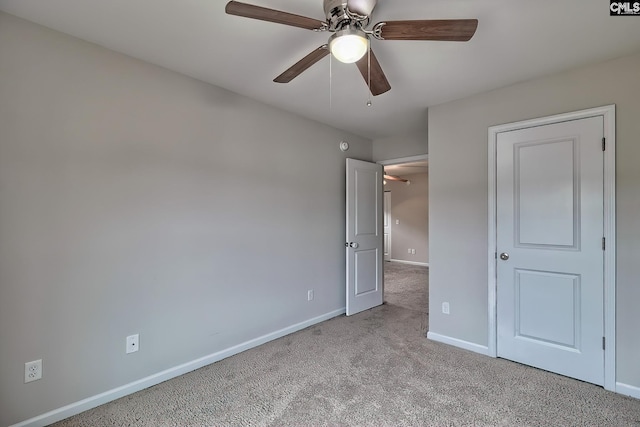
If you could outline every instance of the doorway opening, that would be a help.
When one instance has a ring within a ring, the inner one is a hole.
[[[384,303],[385,299],[385,287],[384,283],[385,265],[389,263],[402,264],[424,269],[428,277],[428,170],[427,155],[383,161],[376,164],[355,159],[346,158],[346,315],[352,315]],[[396,197],[390,199],[391,190],[386,200],[391,200],[386,222],[391,230],[396,229],[395,237],[387,240],[388,261],[384,261],[384,195],[383,189],[386,183],[392,191],[390,182],[401,183],[395,190]],[[397,173],[412,179],[403,178],[397,175],[385,175],[385,167],[388,174]],[[402,245],[400,250],[393,248],[398,245]],[[426,293],[428,279],[424,284]],[[394,210],[393,202],[399,208]]]
[[[428,155],[417,156],[377,162],[383,166],[385,175],[384,184],[384,202],[385,222],[384,226],[385,242],[385,261],[428,267]]]
[[[429,260],[428,255],[428,155],[417,156],[395,159],[377,162],[383,166],[385,175],[384,186],[384,256],[383,268],[385,280],[384,295],[384,302],[393,301],[393,294],[405,280],[409,281],[417,272],[412,270],[425,270],[428,277]]]

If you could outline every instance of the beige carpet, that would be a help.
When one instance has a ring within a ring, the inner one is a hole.
[[[351,317],[341,316],[137,393],[60,422],[56,426],[325,426],[332,425],[389,426],[640,426],[640,401],[608,392],[599,387],[504,360],[491,358],[427,340],[424,336],[427,328],[427,268],[387,263],[385,305]]]

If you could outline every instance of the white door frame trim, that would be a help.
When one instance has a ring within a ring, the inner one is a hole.
[[[407,157],[391,159],[378,161],[377,163],[384,166],[388,166],[406,163],[416,162],[419,161],[428,160],[428,153],[423,155],[419,155]]]
[[[388,227],[388,238],[387,242],[388,246],[388,258],[390,259],[385,258],[384,253],[383,249],[383,261],[392,261],[392,253],[391,248],[392,240],[391,213],[390,215],[391,207],[391,199],[392,195],[390,190],[386,190],[385,191],[383,187],[383,215],[387,218],[387,213],[389,214],[388,218],[389,222]],[[388,194],[388,200],[387,202],[387,192]]]
[[[496,158],[497,135],[503,132],[598,116],[602,116],[604,120],[604,133],[606,140],[606,149],[604,153],[604,236],[606,240],[606,249],[604,253],[604,330],[606,345],[604,356],[604,389],[616,392],[616,352],[615,333],[616,303],[615,299],[616,281],[615,269],[616,263],[615,218],[615,104],[590,109],[489,127],[488,134],[488,258],[488,355],[497,358],[497,278],[496,274],[497,230]]]

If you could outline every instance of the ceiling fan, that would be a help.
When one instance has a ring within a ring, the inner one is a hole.
[[[385,171],[383,176],[384,180],[386,180],[397,181],[406,183],[411,182],[407,179],[401,178],[402,177],[387,174],[387,172]]]
[[[370,47],[370,37],[380,40],[423,40],[446,41],[469,41],[475,32],[479,21],[475,19],[382,21],[374,25],[367,31],[371,14],[377,4],[377,0],[323,0],[326,19],[324,21],[263,7],[235,1],[228,2],[224,11],[228,14],[293,26],[317,32],[333,32],[327,43],[314,50],[273,80],[278,83],[288,83],[307,69],[330,53],[341,62],[355,63],[374,96],[387,92],[391,87],[376,57]]]

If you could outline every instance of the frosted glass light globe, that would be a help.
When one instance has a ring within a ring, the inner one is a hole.
[[[329,48],[334,57],[338,60],[344,63],[353,63],[362,58],[368,49],[368,40],[366,35],[362,30],[346,29],[337,32],[329,38]]]

